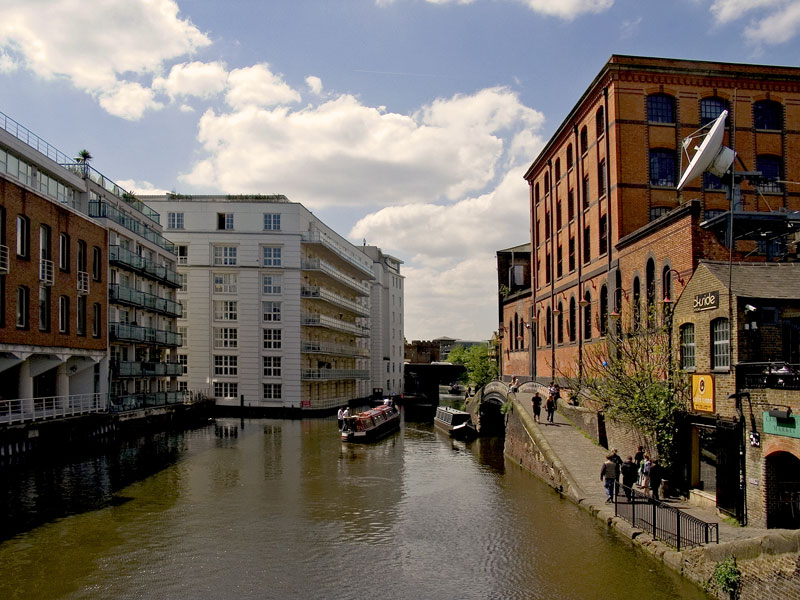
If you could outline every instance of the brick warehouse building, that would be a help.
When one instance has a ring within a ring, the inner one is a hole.
[[[723,184],[709,174],[690,182],[680,194],[675,187],[687,161],[681,159],[681,140],[728,109],[724,144],[733,147],[746,167],[787,180],[800,180],[800,162],[789,159],[800,151],[800,69],[792,68],[703,62],[613,55],[560,126],[525,175],[530,188],[533,313],[523,324],[532,331],[532,377],[545,384],[565,370],[580,368],[584,346],[604,339],[611,316],[627,310],[656,310],[663,298],[676,299],[701,258],[728,259],[728,250],[716,232],[699,227],[706,220],[718,219],[729,208]],[[756,190],[744,182],[736,209],[745,211],[792,210],[800,208],[800,192],[776,182]],[[737,242],[733,258],[761,261],[784,250],[755,242]],[[505,335],[502,352],[514,352],[516,339]],[[516,373],[503,371],[505,379]]]

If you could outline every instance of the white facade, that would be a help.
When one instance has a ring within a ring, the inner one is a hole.
[[[372,259],[375,278],[371,287],[371,359],[370,364],[372,381],[375,388],[381,388],[383,395],[401,394],[403,390],[404,340],[404,278],[400,273],[401,260],[383,253],[377,246],[363,246],[362,251]]]
[[[179,272],[184,283],[178,296],[185,310],[177,325],[184,336],[178,359],[187,365],[178,383],[189,392],[208,392],[219,404],[271,408],[328,409],[369,395],[369,299],[372,262],[360,250],[332,231],[301,205],[280,196],[166,196],[147,196],[146,201],[161,213],[166,235],[177,245]]]

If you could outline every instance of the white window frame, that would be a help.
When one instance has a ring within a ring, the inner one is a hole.
[[[214,382],[214,398],[221,398],[225,399],[230,398],[236,399],[238,396],[238,382]]]
[[[282,376],[281,356],[268,355],[262,357],[262,365],[263,377],[277,378]]]
[[[213,345],[214,349],[233,349],[238,348],[238,328],[216,327],[213,330]]]
[[[281,322],[281,302],[271,301],[262,301],[262,322]]]
[[[281,213],[264,213],[264,230],[273,231],[279,231],[281,228]]]
[[[282,398],[282,383],[263,383],[263,400],[277,400]]]
[[[282,330],[280,329],[265,328],[263,331],[263,339],[262,346],[264,350],[273,350],[282,348]]]
[[[213,300],[213,318],[217,321],[238,321],[238,301],[220,300]]]
[[[263,295],[280,295],[282,292],[282,276],[278,274],[262,274],[262,291]]]
[[[237,266],[237,256],[238,246],[213,246],[213,266]]]
[[[186,376],[188,373],[188,354],[183,353],[179,353],[177,356],[177,363],[182,366],[182,376]]]
[[[238,355],[214,355],[214,376],[234,376],[238,375]]]
[[[262,266],[267,267],[282,267],[282,246],[262,246]]]
[[[213,290],[215,294],[233,294],[237,293],[238,281],[238,273],[212,273],[213,281]]]

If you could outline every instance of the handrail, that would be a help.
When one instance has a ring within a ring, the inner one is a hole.
[[[349,379],[369,379],[370,375],[369,370],[349,369],[303,369],[301,372],[301,380],[309,381],[322,380]]]
[[[89,200],[89,216],[96,218],[106,218],[111,220],[132,232],[137,234],[152,242],[170,253],[175,254],[175,245],[151,227],[137,220],[123,211],[119,210],[115,205],[111,204],[104,200]]]
[[[82,414],[107,412],[107,395],[98,393],[83,394],[0,400],[0,423],[8,424],[68,417]]]
[[[329,342],[309,341],[303,341],[301,344],[301,353],[314,354],[312,353],[325,354],[335,354],[347,356],[369,356],[369,350],[365,348],[361,348],[355,345],[338,344]]]
[[[324,300],[362,316],[369,316],[370,309],[351,300],[334,293],[327,289],[316,286],[301,286],[301,297],[306,298],[316,298]]]
[[[320,243],[331,251],[337,256],[357,268],[370,279],[374,279],[374,274],[372,270],[372,261],[365,256],[363,260],[359,257],[329,238],[330,237],[319,231],[314,230],[301,234],[301,242],[308,243]]]
[[[320,271],[328,275],[341,283],[350,287],[365,296],[369,296],[369,285],[353,278],[349,278],[342,273],[332,265],[321,259],[316,258],[314,259],[303,259],[301,262],[301,270],[309,270]]]
[[[75,158],[71,158],[8,116],[0,111],[0,128],[6,131],[10,134],[55,162],[61,164],[73,162]]]

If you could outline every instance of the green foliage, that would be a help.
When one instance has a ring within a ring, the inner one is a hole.
[[[501,284],[498,289],[499,295],[503,298],[507,297],[509,295],[510,291],[507,285]]]
[[[478,388],[483,386],[496,378],[498,373],[496,364],[490,359],[487,346],[481,345],[476,345],[465,348],[459,345],[453,347],[448,355],[447,360],[455,364],[463,364],[466,368],[466,379]]]
[[[728,594],[733,598],[735,598],[741,584],[741,571],[737,564],[735,556],[731,556],[716,565],[712,578],[717,588],[724,593]]]

